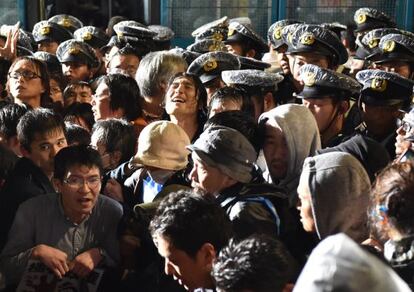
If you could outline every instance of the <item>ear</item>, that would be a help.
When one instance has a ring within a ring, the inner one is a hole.
[[[249,57],[254,58],[255,54],[256,56],[256,51],[254,49],[250,49],[250,50],[246,52],[246,57]]]
[[[211,271],[213,263],[216,257],[216,251],[214,246],[210,243],[204,243],[198,252],[197,256],[201,257],[199,258],[202,262],[206,270]]]
[[[276,107],[276,104],[274,100],[273,95],[271,92],[268,92],[264,97],[264,112],[266,112]]]
[[[55,189],[60,193],[62,188],[62,183],[59,179],[53,178],[52,181],[53,184]]]

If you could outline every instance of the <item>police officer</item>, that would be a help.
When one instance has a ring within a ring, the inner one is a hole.
[[[360,60],[364,60],[375,61],[375,57],[380,53],[379,44],[382,37],[388,34],[395,33],[400,33],[401,31],[395,28],[380,28],[378,29],[374,29],[365,34],[362,38],[358,43],[358,48],[355,57]]]
[[[93,69],[99,67],[99,61],[92,47],[87,44],[88,43],[78,41],[71,39],[60,44],[57,50],[57,56],[59,61],[62,65],[62,71],[65,76],[69,82],[80,81],[88,81],[92,78],[94,73]]]
[[[241,56],[254,58],[260,60],[264,53],[268,52],[269,48],[264,39],[250,28],[238,22],[230,22],[229,27],[227,38],[224,42],[227,46],[229,52]]]
[[[207,92],[207,104],[208,106],[212,95],[220,88],[225,86],[225,85],[221,78],[221,72],[227,70],[236,70],[240,69],[240,62],[236,55],[226,52],[222,52],[218,51],[216,52],[212,52],[206,53],[200,56],[193,61],[186,72],[194,74],[198,76],[205,87]]]
[[[245,90],[252,101],[255,111],[255,120],[257,121],[259,117],[262,113],[270,110],[280,104],[278,93],[278,84],[283,80],[283,76],[277,73],[263,72],[265,71],[250,69],[245,70],[236,70],[224,71],[221,73],[222,79],[227,85],[237,86]]]
[[[308,64],[301,67],[301,78],[304,83],[303,91],[297,95],[302,99],[302,103],[309,109],[315,117],[321,137],[322,147],[333,147],[345,140],[352,132],[347,132],[344,126],[345,120],[345,116],[350,106],[350,98],[355,98],[358,96],[361,86],[358,81],[344,74],[336,72],[332,70],[321,68],[315,65]]]
[[[190,51],[196,52],[202,54],[210,52],[218,51],[222,51],[227,52],[227,48],[224,42],[218,40],[206,38],[195,42],[187,47],[187,50]]]
[[[376,9],[364,7],[357,10],[354,15],[354,21],[358,27],[355,29],[355,33],[357,33],[357,38],[362,38],[365,34],[371,30],[379,28],[392,28],[397,27],[395,23],[389,16],[382,12]]]
[[[100,63],[99,67],[95,68],[96,74],[95,72],[95,77],[102,75],[106,73],[106,69],[104,65],[104,55],[100,48],[104,47],[108,42],[109,38],[102,29],[92,26],[84,26],[74,31],[74,40],[81,41],[86,43],[92,47]]]
[[[44,51],[52,54],[56,54],[57,47],[63,42],[72,38],[72,34],[70,32],[53,22],[47,21],[40,21],[34,25],[33,31],[32,31],[34,39],[37,44],[39,51]]]
[[[358,131],[380,142],[387,150],[392,158],[395,154],[395,147],[394,143],[396,138],[397,120],[401,114],[400,110],[408,108],[411,104],[413,92],[414,81],[403,77],[395,73],[378,70],[362,70],[356,76],[357,80],[363,85],[359,99],[359,104],[361,108],[364,123],[359,127]]]
[[[289,26],[293,31],[295,27],[293,24],[300,24],[301,22],[294,20],[289,19],[285,19],[274,23],[268,30],[268,39],[271,44],[271,46],[276,53],[276,58],[279,64],[284,78],[282,82],[278,84],[281,101],[280,99],[280,103],[294,102],[293,94],[295,91],[295,87],[291,70],[288,57],[286,54],[288,48],[287,39],[288,39],[287,35],[290,31]],[[283,35],[284,31],[286,35],[284,39]]]
[[[413,79],[414,77],[414,34],[407,32],[397,33],[388,34],[382,37],[379,43],[379,53],[375,60],[375,67],[379,69],[391,72],[395,72],[406,78]]]
[[[294,57],[293,64],[291,66],[293,77],[299,84],[298,88],[300,92],[303,88],[303,84],[301,84],[300,73],[300,68],[306,64],[313,64],[323,68],[334,70],[336,70],[337,66],[345,63],[348,59],[348,54],[346,49],[339,38],[330,30],[318,25],[302,24],[297,27],[291,38],[291,46],[288,46],[287,53]]]

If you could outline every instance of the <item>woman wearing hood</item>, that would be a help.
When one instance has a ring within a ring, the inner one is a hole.
[[[264,125],[264,139],[263,152],[265,157],[267,168],[264,174],[266,181],[286,189],[291,206],[295,206],[297,201],[297,194],[296,190],[298,185],[303,163],[306,157],[314,155],[316,151],[321,148],[321,143],[317,124],[315,119],[310,110],[303,106],[295,104],[284,104],[264,113],[259,118],[259,123]]]
[[[370,180],[362,164],[354,157],[350,154],[341,152],[331,152],[307,158],[304,163],[303,169],[298,187],[298,191],[300,202],[298,205],[303,226],[307,232],[316,233],[320,241],[330,235],[342,232],[357,242],[361,242],[366,239],[368,234],[367,227],[367,213],[369,200]]]

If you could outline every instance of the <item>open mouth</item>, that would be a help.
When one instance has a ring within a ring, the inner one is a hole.
[[[92,202],[92,199],[86,198],[80,198],[82,199],[78,199],[78,202],[83,205],[86,205]]]
[[[171,101],[175,103],[185,103],[185,100],[181,98],[177,97],[176,97],[171,100]]]

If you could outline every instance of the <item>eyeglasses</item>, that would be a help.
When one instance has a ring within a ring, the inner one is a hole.
[[[9,78],[16,79],[20,79],[18,78],[22,77],[26,80],[31,80],[36,78],[40,78],[40,76],[34,72],[28,70],[25,70],[21,71],[17,71],[11,72],[8,74]]]
[[[413,126],[409,123],[405,121],[402,121],[400,127],[401,125],[402,129],[405,133],[409,133],[411,131],[412,127]]]
[[[89,188],[95,188],[101,185],[101,177],[95,177],[97,176],[86,178],[86,179],[81,177],[73,176],[62,181],[71,187],[76,188],[80,188],[84,186],[85,183],[85,181]]]

